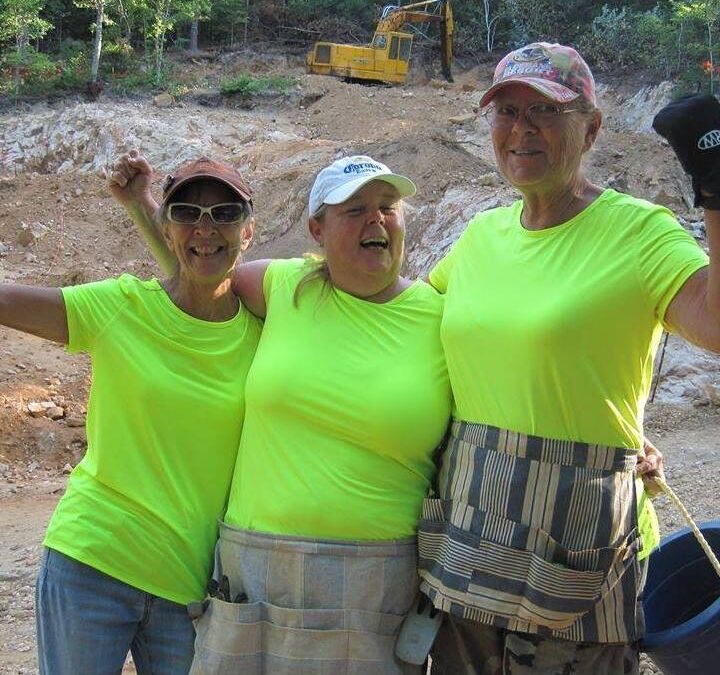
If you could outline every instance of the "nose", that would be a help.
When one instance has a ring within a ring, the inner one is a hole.
[[[216,231],[216,227],[209,215],[210,214],[204,213],[194,227],[194,234],[201,236],[210,236]]]
[[[370,219],[369,217],[370,222],[375,222],[384,223],[385,219],[385,215],[381,207],[377,207],[370,210]]]
[[[517,129],[520,133],[527,132],[535,133],[538,129],[531,120],[527,109],[518,110],[518,114],[511,127],[514,132]]]

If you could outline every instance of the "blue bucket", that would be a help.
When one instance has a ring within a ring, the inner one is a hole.
[[[661,669],[665,675],[709,675],[720,672],[720,578],[690,529],[686,528],[663,539],[659,547],[649,556],[649,568],[643,603],[646,621],[646,635],[640,646]],[[698,526],[716,555],[720,556],[720,519]]]

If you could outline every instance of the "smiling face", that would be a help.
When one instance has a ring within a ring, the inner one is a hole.
[[[246,249],[251,241],[253,230],[253,223],[251,218],[241,222],[216,225],[207,213],[203,214],[199,222],[193,225],[171,222],[165,213],[164,235],[167,243],[179,261],[179,272],[181,280],[197,285],[217,284],[225,278],[235,262],[240,252]],[[213,179],[194,181],[180,188],[172,197],[171,203],[195,204],[201,206],[211,206],[242,201],[236,192],[223,183]]]
[[[599,112],[585,113],[577,111],[558,115],[556,121],[548,128],[540,128],[530,123],[524,114],[529,106],[550,103],[562,108],[579,108],[575,102],[560,106],[528,86],[521,84],[512,84],[502,88],[493,99],[493,106],[511,106],[519,111],[517,122],[508,128],[491,128],[491,137],[499,169],[512,185],[522,191],[554,192],[574,182],[580,174],[580,167],[583,154],[592,147],[600,127],[601,119]]]
[[[400,269],[403,261],[405,228],[402,206],[397,190],[389,184],[380,180],[372,180],[342,204],[326,205],[322,214],[316,218],[311,218],[309,226],[312,236],[324,249],[331,279],[335,286],[358,297],[371,299],[392,289],[398,282]]]

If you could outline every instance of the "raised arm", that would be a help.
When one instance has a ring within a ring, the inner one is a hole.
[[[65,304],[60,289],[29,286],[16,284],[1,284],[0,289],[0,324],[15,329],[63,344],[68,344],[68,328]]]
[[[232,276],[232,290],[249,310],[258,317],[264,319],[267,309],[263,285],[265,273],[271,261],[269,258],[235,265]]]
[[[686,172],[690,175],[695,196],[695,206],[703,206],[705,210],[705,222],[709,248],[710,266],[697,271],[685,283],[667,308],[665,321],[675,331],[694,344],[713,351],[720,352],[720,145],[717,140],[720,135],[720,102],[712,95],[693,95],[678,99],[665,106],[653,119],[653,128],[669,142]]]
[[[693,344],[712,351],[720,352],[720,210],[705,209],[705,223],[710,255],[710,265],[696,272],[685,283],[671,302],[666,312],[666,323],[676,332]]]
[[[126,210],[128,214],[140,231],[157,262],[166,274],[171,275],[177,270],[178,260],[167,245],[161,230],[161,214],[157,203],[152,196],[151,187],[153,170],[147,159],[135,150],[120,156],[106,174],[106,183],[110,193]]]

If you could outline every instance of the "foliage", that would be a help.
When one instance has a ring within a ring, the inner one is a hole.
[[[234,77],[226,79],[221,82],[220,89],[222,94],[227,96],[238,95],[245,98],[249,98],[255,95],[269,93],[286,94],[298,83],[293,77],[272,75],[268,76],[256,77],[249,74],[240,74]]]
[[[674,42],[666,22],[657,9],[641,12],[630,10],[625,7],[618,9],[605,5],[600,14],[592,20],[590,32],[580,38],[580,49],[587,59],[597,65],[598,70],[617,72],[633,68],[640,68],[667,77],[672,69],[671,58]]]
[[[135,55],[133,47],[125,39],[121,38],[115,42],[104,43],[102,47],[102,63],[105,74],[124,73],[128,72],[131,68],[135,59]]]
[[[173,86],[166,64],[165,50],[185,51],[191,36],[191,26],[194,21],[204,50],[282,42],[301,53],[319,38],[343,42],[369,42],[386,0],[0,0],[0,63],[4,64],[1,79],[4,91],[57,90],[81,88],[95,69],[110,90]],[[685,90],[720,89],[720,0],[452,0],[456,22],[455,53],[469,63],[492,51],[494,58],[527,42],[538,40],[556,41],[577,46],[597,72],[624,73],[636,70],[656,78],[675,78]],[[255,79],[238,77],[222,83],[228,89],[251,95],[261,86]],[[50,62],[60,69],[60,74],[49,76]]]

